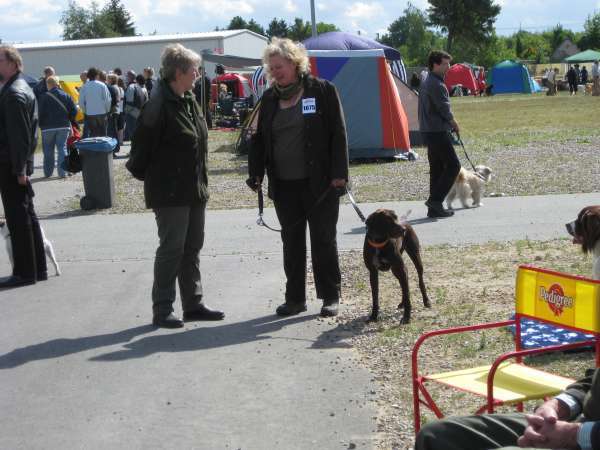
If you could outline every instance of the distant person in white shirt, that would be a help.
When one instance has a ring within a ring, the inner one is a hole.
[[[595,96],[599,96],[600,94],[600,65],[598,60],[596,60],[592,65],[591,73],[592,77],[593,85],[592,95]]]
[[[422,83],[426,80],[429,74],[429,73],[427,69],[428,68],[424,68],[421,72],[420,74],[421,82]]]
[[[79,105],[84,113],[84,137],[107,136],[108,115],[111,108],[111,95],[106,85],[98,80],[99,70],[93,67],[88,70],[87,75],[88,81],[80,88]]]

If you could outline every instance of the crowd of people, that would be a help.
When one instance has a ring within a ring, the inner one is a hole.
[[[131,140],[141,108],[148,100],[155,84],[154,69],[149,67],[144,69],[142,74],[136,74],[133,70],[129,70],[124,77],[120,67],[108,72],[92,67],[80,74],[82,85],[77,88],[79,96],[77,103],[62,87],[53,67],[49,66],[43,70],[43,76],[33,88],[38,104],[39,123],[42,138],[44,177],[53,176],[55,166],[60,179],[70,175],[63,167],[63,162],[67,153],[67,141],[74,128],[81,128],[76,119],[79,109],[83,115],[83,137],[109,136],[118,141],[114,151],[115,158],[123,142]]]

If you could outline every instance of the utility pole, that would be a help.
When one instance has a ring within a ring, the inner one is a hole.
[[[315,17],[315,5],[314,0],[311,0],[311,13],[312,33],[312,37],[316,37],[317,35],[317,31]]]

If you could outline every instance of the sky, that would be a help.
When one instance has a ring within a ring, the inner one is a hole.
[[[295,16],[310,21],[310,0],[184,0],[121,0],[133,17],[137,33],[148,34],[156,31],[160,34],[185,33],[211,31],[218,27],[226,27],[233,16],[240,15],[246,20],[253,18],[265,28],[273,17],[282,18],[290,24]],[[600,0],[495,0],[503,8],[495,23],[499,34],[511,34],[521,28],[530,31],[541,31],[551,28],[559,23],[565,28],[580,32],[588,15],[600,10]],[[67,10],[68,0],[0,0],[0,40],[8,43],[51,41],[61,40],[62,27],[58,24],[62,11]],[[316,20],[334,24],[343,31],[363,34],[375,38],[377,33],[385,33],[389,24],[402,15],[408,0],[315,0]],[[428,8],[428,0],[412,0],[412,4],[421,9]],[[82,6],[88,7],[92,0],[75,0]],[[99,5],[104,5],[104,0],[98,0]]]

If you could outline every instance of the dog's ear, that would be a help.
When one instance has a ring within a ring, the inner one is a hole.
[[[579,220],[581,225],[581,234],[583,239],[582,248],[585,253],[592,251],[597,242],[600,240],[600,208],[586,208]]]
[[[392,229],[390,233],[390,237],[394,238],[398,238],[403,237],[406,232],[406,228],[402,225],[398,223],[396,223]]]

